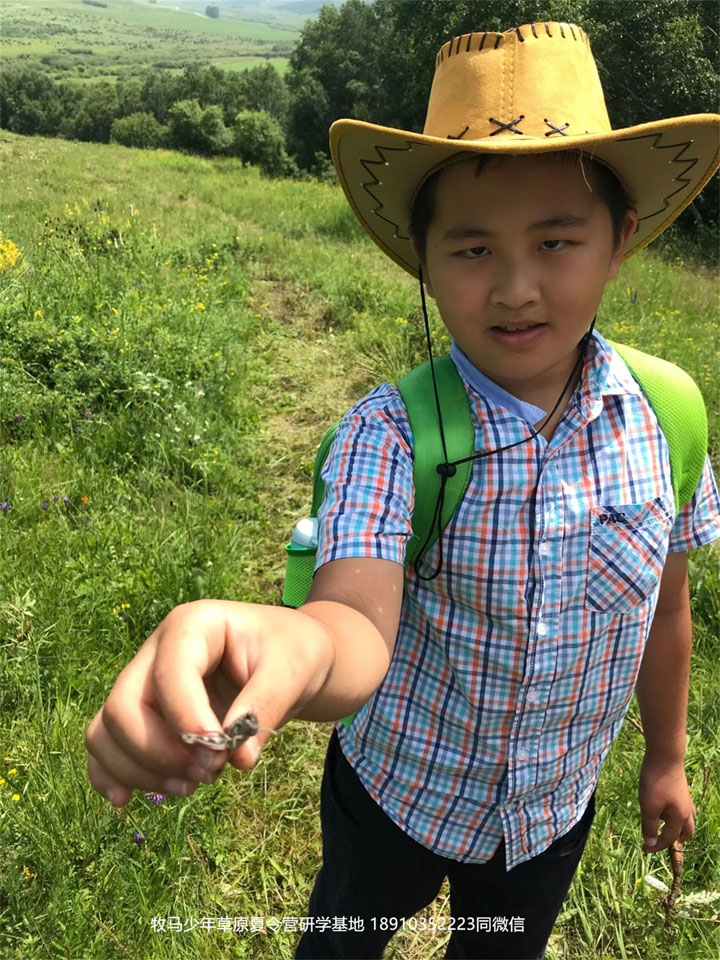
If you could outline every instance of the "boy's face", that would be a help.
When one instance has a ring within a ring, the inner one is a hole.
[[[611,219],[607,207],[589,190],[579,166],[558,163],[557,157],[527,156],[487,165],[477,177],[473,159],[452,164],[441,173],[437,187],[434,219],[429,226],[423,270],[428,294],[435,298],[441,318],[451,335],[476,367],[515,396],[543,405],[559,394],[577,360],[578,346],[597,312],[606,283],[617,275],[626,241],[638,221],[635,212],[629,215],[619,248],[613,251]],[[586,221],[580,225],[533,227],[536,223],[561,215],[571,215]]]

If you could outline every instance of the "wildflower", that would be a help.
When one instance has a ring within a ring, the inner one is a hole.
[[[81,498],[81,502],[84,504],[86,504],[89,502],[89,498],[86,496],[85,496]]]
[[[91,419],[91,415],[90,411],[86,410],[84,414],[84,418],[87,420],[89,420]]]
[[[20,798],[20,795],[16,793],[12,795],[12,801],[16,803],[19,802]]]
[[[165,798],[165,795],[151,792],[146,792],[145,797],[155,804],[159,804],[163,802]]]
[[[133,838],[135,844],[139,846],[146,842],[147,836],[144,830],[140,832],[136,831]]]
[[[49,504],[46,502],[45,502],[41,505],[41,509],[45,510],[49,509]]]
[[[57,495],[53,495],[52,499],[55,503],[56,502],[59,500],[59,495],[55,494]]]
[[[21,422],[23,419],[23,415],[19,413],[17,413],[16,412],[15,417],[16,422]]]
[[[664,882],[650,875],[646,875],[643,879],[646,884],[651,887],[657,890],[665,893],[669,892],[669,888],[667,886]]]
[[[0,502],[0,508],[3,512],[6,515],[12,507],[9,502],[3,501],[4,502]]]
[[[0,230],[0,274],[4,273],[13,268],[23,255],[18,247],[9,239],[3,241],[3,235]]]
[[[63,502],[66,507],[69,507],[71,502],[70,498],[66,496],[67,497],[63,497]]]

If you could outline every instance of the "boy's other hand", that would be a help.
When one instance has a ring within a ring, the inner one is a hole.
[[[641,852],[648,853],[660,851],[670,847],[674,841],[684,842],[695,833],[694,821],[697,811],[689,792],[683,761],[660,761],[651,759],[646,755],[643,761],[639,781],[639,798],[644,844]],[[658,837],[659,822],[662,818],[664,825]]]
[[[128,803],[134,789],[189,796],[200,782],[212,783],[228,759],[238,769],[250,770],[271,732],[260,732],[233,751],[212,751],[199,745],[185,745],[179,733],[218,732],[249,711],[256,714],[261,728],[277,729],[298,713],[321,687],[332,664],[333,646],[321,624],[296,610],[263,605],[214,600],[203,600],[179,606],[169,613],[119,675],[106,702],[90,723],[84,740],[88,753],[88,776],[93,787],[117,807]]]

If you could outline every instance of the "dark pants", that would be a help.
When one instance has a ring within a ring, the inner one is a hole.
[[[445,957],[473,960],[533,960],[541,958],[583,852],[595,811],[594,794],[580,822],[542,853],[506,872],[504,839],[490,862],[479,864],[458,863],[427,850],[397,827],[366,791],[342,752],[336,731],[332,731],[321,788],[321,816],[323,843],[323,864],[317,876],[306,915],[326,920],[326,930],[308,930],[302,935],[295,956],[299,960],[376,960],[395,932],[402,927],[401,918],[411,918],[435,899],[446,875],[449,879],[451,912],[455,926],[450,937]],[[523,918],[524,931],[506,932],[469,929],[480,918],[506,918]],[[358,917],[364,921],[364,930],[337,931],[334,927]],[[420,929],[420,919],[408,924],[409,929]]]

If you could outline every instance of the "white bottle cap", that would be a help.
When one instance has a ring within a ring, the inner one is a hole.
[[[312,548],[317,547],[317,530],[318,522],[316,517],[307,517],[299,521],[296,525],[292,535],[291,541],[294,546]]]

